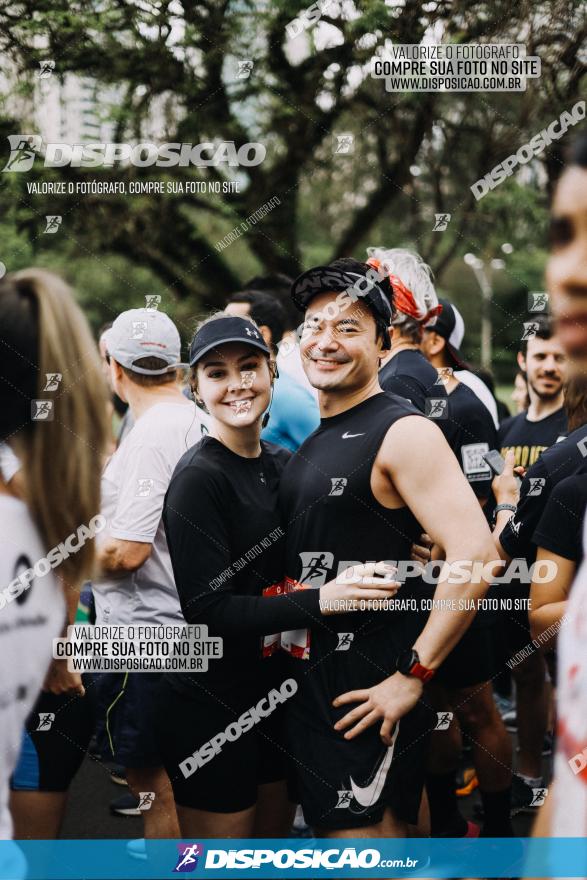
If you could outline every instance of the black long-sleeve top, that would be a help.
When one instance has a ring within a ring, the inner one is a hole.
[[[277,664],[274,660],[262,660],[262,636],[313,625],[320,620],[319,590],[300,591],[293,594],[262,597],[263,590],[280,583],[284,574],[285,531],[280,519],[278,504],[279,478],[291,454],[286,449],[261,441],[261,455],[257,458],[245,458],[236,454],[214,438],[207,436],[185,454],[176,467],[165,498],[163,517],[175,580],[183,613],[187,623],[208,625],[208,635],[223,637],[223,658],[209,660],[208,672],[172,673],[167,679],[178,688],[196,698],[210,692],[217,694],[239,693],[243,699],[254,699],[274,677]]]

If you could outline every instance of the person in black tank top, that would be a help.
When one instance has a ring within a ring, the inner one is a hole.
[[[477,502],[439,428],[401,398],[381,391],[377,378],[378,361],[388,341],[391,289],[387,277],[356,260],[345,259],[306,272],[292,285],[292,301],[307,314],[300,350],[309,380],[320,391],[321,425],[290,460],[281,479],[280,496],[286,531],[286,586],[292,591],[315,586],[356,562],[410,560],[411,547],[424,529],[446,552],[447,561],[472,557],[486,561],[494,558],[491,536]],[[362,613],[343,618],[337,615],[283,639],[291,654],[291,674],[298,682],[298,693],[286,706],[288,743],[295,760],[299,795],[306,819],[320,835],[352,834],[354,828],[359,836],[406,836],[408,823],[416,824],[422,789],[426,735],[435,726],[436,716],[421,700],[424,681],[430,679],[470,622],[473,613],[433,610],[422,633],[411,600],[418,597],[418,579],[412,578],[398,591],[394,608],[377,615]],[[483,596],[487,584],[440,584],[435,597],[446,601]],[[308,730],[311,734],[312,752],[308,752]]]

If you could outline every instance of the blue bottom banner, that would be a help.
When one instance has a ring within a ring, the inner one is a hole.
[[[587,878],[587,840],[583,838],[489,839],[290,839],[220,839],[193,841],[160,840],[156,841],[131,840],[0,841],[0,880],[144,880],[170,878],[182,874],[211,878],[238,878],[251,871],[259,878],[373,877],[392,878],[557,878]]]

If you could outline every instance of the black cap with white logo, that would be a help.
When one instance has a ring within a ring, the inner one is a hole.
[[[259,349],[269,357],[270,351],[259,330],[253,322],[246,318],[228,315],[216,318],[206,323],[198,330],[193,339],[190,347],[189,362],[190,366],[194,366],[207,352],[221,345],[231,342],[240,342],[250,345]]]
[[[392,311],[389,298],[382,287],[382,281],[389,284],[388,279],[381,279],[375,268],[365,265],[365,274],[332,266],[318,266],[303,272],[293,283],[291,289],[291,297],[294,304],[300,311],[305,311],[312,298],[323,292],[339,292],[348,291],[352,299],[363,300],[376,319],[388,328],[392,318]],[[384,347],[390,348],[388,335],[386,335]]]
[[[464,321],[460,313],[456,307],[446,299],[439,298],[439,302],[442,306],[442,310],[433,326],[428,329],[436,333],[446,340],[447,344],[447,351],[457,369],[468,370],[469,366],[463,357],[460,351],[460,347],[463,341],[465,329]]]

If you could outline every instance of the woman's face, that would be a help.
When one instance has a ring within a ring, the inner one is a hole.
[[[572,165],[562,176],[557,188],[553,204],[551,223],[551,251],[546,274],[548,291],[551,295],[553,314],[558,320],[560,339],[568,355],[587,369],[587,169]]]
[[[261,351],[245,343],[236,342],[223,344],[210,351],[197,363],[197,395],[203,402],[210,415],[221,423],[232,428],[250,426],[260,419],[269,406],[272,380],[268,359]]]

